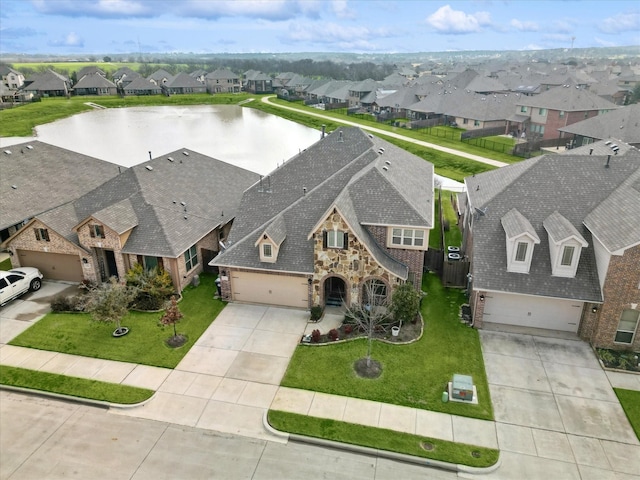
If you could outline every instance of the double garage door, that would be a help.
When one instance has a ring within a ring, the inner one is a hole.
[[[308,308],[308,283],[305,277],[298,277],[247,272],[233,272],[231,275],[231,283],[233,295],[233,300],[251,303],[285,306],[301,308]]]
[[[21,265],[35,267],[39,269],[43,275],[44,279],[77,282],[83,281],[83,274],[79,255],[74,255],[23,250],[18,250],[17,252]]]
[[[583,302],[556,299],[488,292],[485,296],[485,301],[483,322],[513,325],[573,332],[577,332],[583,309]]]

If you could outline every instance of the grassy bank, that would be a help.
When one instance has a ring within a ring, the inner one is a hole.
[[[499,454],[498,450],[458,443],[373,427],[272,410],[268,414],[269,424],[280,431],[349,444],[356,445],[456,464],[460,464],[479,468],[492,466],[497,462]],[[430,450],[423,448],[426,443]]]
[[[74,377],[7,366],[0,366],[0,384],[40,391],[72,396],[80,398],[89,399],[118,404],[135,404],[145,401],[154,394],[153,390]]]
[[[634,430],[639,440],[640,440],[640,391],[636,391],[616,388],[614,390],[626,414],[628,419]]]

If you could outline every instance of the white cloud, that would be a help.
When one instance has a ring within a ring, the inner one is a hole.
[[[333,0],[332,5],[332,9],[335,15],[339,18],[353,19],[357,16],[354,10],[349,8],[347,0]]]
[[[537,23],[528,21],[521,21],[517,19],[512,19],[510,23],[512,27],[520,31],[533,32],[538,31],[539,27]]]
[[[346,26],[341,24],[331,23],[308,23],[302,24],[297,22],[291,24],[289,31],[284,39],[287,43],[296,42],[303,42],[309,44],[332,45],[341,49],[349,49],[361,51],[372,51],[378,48],[374,42],[377,39],[395,36],[395,34],[385,28],[373,29],[361,26]]]
[[[640,13],[636,12],[631,13],[619,14],[605,19],[601,22],[598,23],[597,27],[601,32],[609,34],[615,34],[627,31],[640,31]]]
[[[84,47],[84,40],[78,35],[74,32],[71,32],[63,38],[59,40],[54,40],[49,42],[49,46],[62,47]]]
[[[449,34],[462,34],[479,32],[483,26],[491,25],[490,14],[487,12],[477,12],[473,14],[468,14],[462,11],[453,10],[449,5],[445,5],[429,16],[426,21],[429,25],[439,32]]]

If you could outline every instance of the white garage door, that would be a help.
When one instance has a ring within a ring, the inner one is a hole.
[[[485,296],[485,302],[483,322],[487,322],[556,330],[577,332],[583,308],[583,302],[529,296],[494,293],[488,292]]]
[[[307,279],[303,277],[299,277],[243,272],[234,272],[231,276],[233,299],[239,301],[284,306],[304,308],[308,308],[308,284]]]

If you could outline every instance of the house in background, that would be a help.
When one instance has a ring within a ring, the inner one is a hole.
[[[559,129],[583,120],[602,114],[619,107],[605,99],[574,84],[565,84],[551,89],[534,96],[528,96],[522,95],[516,105],[515,115],[509,123],[507,132],[516,131],[526,132],[526,137],[545,140],[559,138]]]
[[[559,155],[546,155],[466,178],[467,198],[463,221],[463,253],[471,260],[470,299],[474,326],[479,328],[491,324],[538,328],[575,333],[598,348],[640,348],[640,168],[640,151],[627,145],[615,156],[607,140]]]
[[[557,129],[562,133],[560,134],[569,138],[573,135],[572,143],[573,147],[591,144],[600,140],[613,139],[611,143],[616,143],[620,146],[625,143],[635,147],[640,148],[640,104],[632,104],[573,124],[569,126]]]
[[[213,94],[218,93],[237,93],[241,91],[242,85],[240,77],[228,69],[218,69],[209,73],[203,78],[208,92]]]
[[[258,94],[273,93],[273,81],[271,77],[259,71],[250,70],[244,73],[244,90],[251,93]]]
[[[47,97],[66,96],[70,95],[71,87],[71,81],[66,77],[49,69],[47,72],[30,77],[24,82],[23,91],[28,95],[34,95]]]
[[[245,191],[225,249],[211,264],[220,268],[222,294],[226,300],[303,308],[330,305],[362,303],[364,286],[372,283],[377,295],[387,297],[395,286],[407,281],[420,288],[424,262],[424,253],[428,248],[429,234],[433,226],[433,165],[357,128],[341,128],[326,136],[285,163]]]
[[[2,80],[2,84],[6,86],[10,90],[14,91],[20,89],[23,85],[25,81],[24,75],[18,71],[6,65],[0,65],[0,76]]]
[[[104,281],[113,276],[122,278],[128,269],[140,262],[147,268],[159,267],[169,272],[176,288],[180,291],[197,275],[218,252],[220,243],[227,236],[243,191],[259,179],[257,174],[186,149],[171,153],[136,166],[105,182],[80,197],[37,215],[2,245],[10,250],[13,267],[34,266],[40,268],[46,278],[71,281]]]
[[[0,154],[0,241],[4,241],[16,232],[33,217],[76,199],[119,174],[123,168],[115,164],[38,141],[34,140],[6,147]]]
[[[85,95],[112,96],[117,94],[117,86],[104,76],[98,73],[90,73],[82,76],[73,88],[73,92],[77,95]]]

